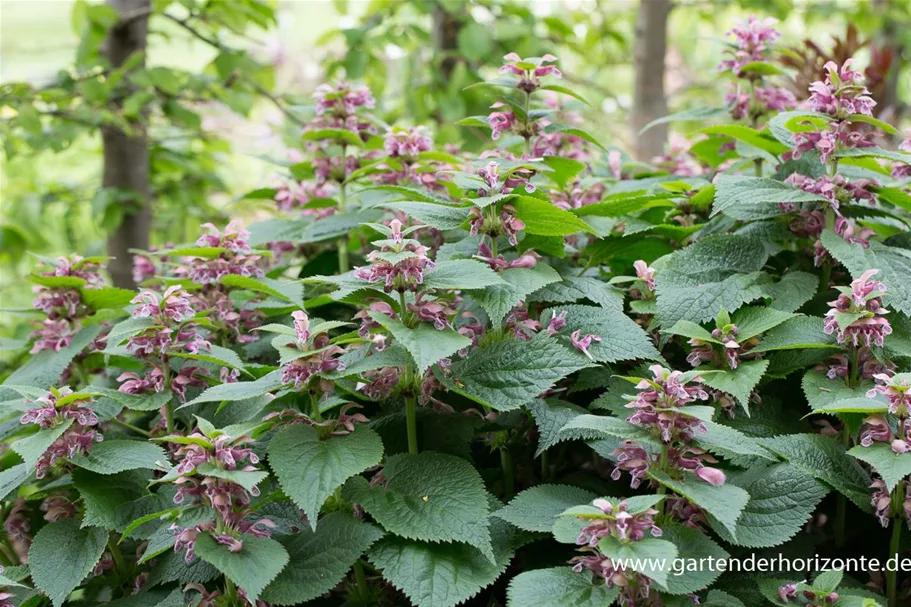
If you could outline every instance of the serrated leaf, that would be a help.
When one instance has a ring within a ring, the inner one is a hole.
[[[829,489],[814,478],[789,463],[779,463],[769,467],[752,471],[741,478],[736,478],[729,482],[735,482],[749,493],[750,499],[737,522],[734,532],[722,526],[713,526],[721,537],[732,544],[753,548],[764,548],[777,546],[784,543],[797,534],[811,516],[819,502],[827,495]]]
[[[225,366],[234,369],[244,370],[246,365],[236,352],[228,348],[215,345],[211,345],[209,351],[201,351],[197,353],[184,352],[170,353],[171,356],[187,359],[198,360]]]
[[[749,400],[751,393],[762,377],[769,365],[769,360],[742,361],[735,370],[728,369],[718,373],[705,374],[702,382],[711,387],[731,395],[748,412]]]
[[[374,524],[366,523],[342,512],[334,512],[321,519],[318,531],[305,530],[282,540],[290,558],[288,566],[263,590],[262,599],[268,603],[276,605],[292,605],[307,602],[329,591],[342,581],[354,563],[371,546],[383,536],[382,530]]]
[[[911,453],[895,453],[889,444],[877,442],[868,447],[857,445],[847,453],[869,464],[884,480],[890,493],[901,480],[911,474]]]
[[[524,231],[529,234],[548,236],[563,236],[581,232],[592,232],[592,228],[586,223],[573,214],[566,210],[559,208],[549,201],[527,196],[517,196],[511,203],[515,208],[515,216],[525,224]]]
[[[660,446],[659,442],[645,429],[634,425],[620,418],[590,414],[576,417],[572,419],[560,430],[559,435],[560,440],[582,439],[587,440],[597,440],[608,438],[623,440],[628,439],[642,443]]]
[[[425,272],[423,286],[428,289],[482,289],[503,284],[503,279],[487,265],[475,260],[458,259],[438,262],[434,268]]]
[[[646,131],[660,124],[678,121],[697,121],[702,122],[714,118],[726,115],[729,111],[727,107],[713,107],[709,108],[701,107],[675,113],[653,120],[643,127],[639,132],[640,135]]]
[[[809,370],[802,379],[802,388],[810,408],[815,413],[836,413],[859,412],[869,414],[888,411],[888,402],[881,396],[872,399],[866,397],[866,393],[873,385],[871,381],[864,381],[856,388],[849,388],[842,378],[829,379],[823,371]]]
[[[206,390],[196,398],[181,407],[187,407],[206,402],[239,401],[263,395],[276,389],[282,385],[281,376],[281,371],[277,370],[267,374],[253,382],[240,382],[221,384],[212,387]]]
[[[225,275],[220,281],[222,285],[266,294],[290,302],[303,309],[304,305],[302,298],[302,287],[300,283],[277,280],[265,277],[261,278],[256,278],[237,275]]]
[[[574,573],[570,567],[564,566],[548,569],[541,569],[524,572],[513,578],[509,585],[507,599],[507,607],[565,607],[569,605],[576,607],[603,607],[612,604],[619,592],[619,587],[609,588],[603,584],[593,584],[591,573]]]
[[[702,602],[703,607],[745,607],[745,605],[738,599],[727,593],[713,588],[708,594],[703,603]]]
[[[825,230],[821,237],[822,243],[835,259],[846,266],[855,279],[868,269],[879,269],[880,273],[874,277],[888,286],[882,301],[888,306],[907,314],[911,314],[911,282],[907,278],[911,273],[911,251],[897,247],[890,247],[875,241],[867,248],[850,244],[829,230]]]
[[[269,473],[263,470],[254,470],[230,469],[221,468],[210,462],[205,462],[196,468],[196,472],[201,475],[217,478],[229,481],[240,485],[249,492],[253,491],[256,486],[268,477]]]
[[[126,289],[114,287],[101,287],[99,288],[86,288],[80,289],[81,296],[83,303],[94,310],[111,309],[117,309],[122,308],[130,304],[131,300],[136,296],[136,292]]]
[[[687,474],[683,480],[675,480],[660,471],[650,471],[649,476],[656,481],[682,496],[701,508],[713,517],[731,533],[735,533],[737,521],[749,500],[749,494],[743,489],[729,483],[719,486],[713,486],[699,479],[693,474]]]
[[[657,274],[656,281],[658,316],[662,326],[671,326],[681,319],[699,323],[714,319],[721,307],[731,313],[753,300],[763,296],[765,290],[757,284],[767,255],[761,243],[757,240],[745,236],[733,235],[719,235],[707,237],[671,255],[662,271]]]
[[[532,268],[512,268],[502,271],[499,275],[504,283],[490,286],[482,290],[469,291],[472,296],[484,309],[488,313],[492,326],[497,327],[513,307],[524,301],[527,296],[547,285],[561,280],[560,275],[550,266],[543,264],[538,264]]]
[[[704,421],[707,431],[703,434],[698,434],[695,439],[699,446],[714,454],[722,457],[735,465],[748,467],[759,462],[769,463],[777,461],[756,439],[730,427],[710,421]]]
[[[559,515],[569,508],[582,504],[588,504],[599,496],[587,490],[567,485],[539,485],[521,492],[515,497],[508,504],[491,515],[507,522],[525,531],[550,533]]]
[[[78,519],[66,519],[46,524],[35,536],[29,550],[29,569],[35,585],[47,595],[55,607],[63,605],[69,595],[89,574],[101,557],[107,540],[107,531],[97,528],[82,529]]]
[[[315,530],[320,509],[327,498],[349,478],[379,463],[383,453],[383,445],[376,432],[362,425],[357,425],[354,432],[341,436],[332,436],[321,441],[316,428],[295,423],[278,431],[268,444],[269,462],[285,492],[307,515],[311,528]]]
[[[770,153],[771,154],[777,156],[789,150],[790,146],[784,144],[765,134],[750,127],[739,125],[727,124],[703,128],[700,132],[709,135],[718,135],[729,137]],[[760,64],[764,66],[775,67],[770,64]],[[725,175],[719,175],[719,178],[727,176]]]
[[[420,373],[441,360],[451,356],[459,350],[471,346],[471,340],[465,336],[452,329],[437,330],[429,323],[420,323],[414,328],[407,327],[399,321],[379,312],[370,312],[370,317],[376,322],[389,331],[396,340],[400,344],[408,351]]]
[[[418,455],[399,454],[387,458],[384,470],[387,486],[371,486],[364,478],[355,478],[348,481],[343,488],[343,497],[362,506],[386,530],[404,538],[434,542],[461,542],[475,547],[493,561],[494,557],[488,526],[488,507],[487,496],[482,479],[472,465],[459,457],[433,452],[425,452]]]
[[[545,334],[541,334],[529,341],[510,339],[475,349],[469,357],[453,362],[449,376],[437,376],[447,387],[476,401],[501,411],[515,409],[529,402],[564,377],[575,371],[589,366],[589,362]]]
[[[623,543],[611,535],[601,538],[597,549],[605,556],[616,561],[624,562],[627,568],[647,576],[662,586],[666,586],[671,565],[678,555],[677,546],[666,540],[647,537],[638,541]]]
[[[532,302],[536,301],[568,304],[577,302],[582,299],[586,299],[605,308],[611,309],[622,310],[623,304],[623,293],[604,281],[590,277],[579,277],[563,275],[562,281],[546,285],[526,297],[526,302]]]
[[[740,309],[733,315],[733,321],[738,327],[737,340],[743,341],[763,333],[794,317],[794,314],[776,309],[756,306],[749,306]]]
[[[814,297],[818,290],[819,278],[812,274],[805,272],[790,272],[782,276],[779,281],[766,287],[770,307],[785,312],[794,312]]]
[[[802,434],[795,434],[763,439],[763,444],[773,452],[789,461],[795,466],[843,494],[866,512],[871,511],[869,488],[871,481],[869,476],[854,459],[848,456],[842,444],[836,439],[822,435]]]
[[[214,566],[239,587],[243,589],[250,601],[255,601],[266,586],[279,574],[289,561],[289,554],[280,543],[273,539],[246,534],[242,534],[243,548],[238,552],[230,552],[228,547],[217,543],[208,532],[201,532],[196,538],[194,550],[198,557]]]
[[[69,459],[73,464],[99,474],[108,475],[128,470],[141,469],[161,470],[170,468],[167,456],[163,449],[156,445],[142,441],[122,440],[107,440],[92,446],[85,454],[81,454]]]
[[[661,356],[648,336],[642,328],[620,310],[592,306],[573,305],[549,308],[541,316],[542,324],[546,326],[551,316],[566,310],[566,326],[559,334],[568,336],[578,329],[582,335],[593,334],[601,336],[601,342],[592,342],[589,351],[595,361],[602,362],[615,362],[629,360],[660,360]]]
[[[379,541],[368,553],[369,561],[382,570],[384,578],[407,595],[416,607],[452,607],[467,600],[495,581],[505,570],[514,553],[505,523],[494,522],[491,526],[494,542],[494,563],[474,547],[463,544],[431,544],[389,536]]]
[[[674,544],[678,551],[677,560],[682,561],[684,568],[691,563],[701,563],[706,559],[711,558],[716,562],[723,561],[728,558],[729,554],[707,535],[699,530],[684,526],[680,524],[664,524],[662,528],[662,539]],[[680,595],[693,593],[705,588],[714,582],[721,574],[721,568],[715,567],[703,567],[697,568],[687,567],[684,573],[680,575],[675,571],[667,577],[663,590],[673,595]]]
[[[799,349],[829,349],[837,347],[834,336],[825,334],[823,329],[824,319],[820,317],[797,316],[784,322],[766,333],[759,344],[750,351],[756,353],[769,351]]]
[[[18,464],[0,472],[0,500],[4,500],[24,482],[28,477],[30,473],[28,467],[24,464]]]
[[[318,141],[329,140],[342,142],[346,145],[357,147],[364,147],[364,143],[357,134],[347,129],[341,128],[318,128],[304,131],[302,138],[303,141]]]
[[[149,494],[147,490],[148,476],[135,470],[113,475],[104,475],[81,469],[75,469],[72,474],[73,484],[79,491],[84,507],[82,527],[94,526],[109,530],[118,530],[124,528],[125,524],[118,512],[118,508]]]
[[[536,399],[525,405],[526,409],[533,415],[538,431],[538,444],[534,455],[537,457],[547,449],[560,441],[559,432],[571,419],[580,415],[587,414],[587,410],[576,405],[553,398],[547,399]]]
[[[459,228],[468,218],[468,208],[449,205],[415,201],[385,203],[383,206],[394,210],[401,211],[416,221],[440,230],[449,230]]]
[[[719,174],[714,181],[716,190],[712,211],[712,217],[734,207],[772,206],[779,203],[824,202],[824,198],[817,194],[807,192],[787,183],[766,178]]]

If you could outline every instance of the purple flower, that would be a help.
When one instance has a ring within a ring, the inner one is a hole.
[[[360,108],[369,109],[375,108],[375,100],[367,86],[355,86],[342,82],[333,85],[325,83],[316,87],[313,97],[316,101],[316,112],[318,116],[330,115],[343,117],[356,113]]]
[[[297,335],[297,343],[300,348],[305,348],[310,337],[309,324],[309,317],[305,312],[298,310],[291,313],[293,320],[294,328]]]
[[[370,381],[367,383],[358,383],[356,389],[362,392],[368,399],[376,401],[383,400],[389,396],[398,384],[400,375],[400,369],[396,367],[385,367],[380,369],[368,371],[363,374],[364,379]]]
[[[452,329],[452,317],[456,314],[456,310],[450,306],[450,302],[441,298],[431,301],[423,301],[424,293],[416,293],[415,304],[407,304],[407,309],[414,313],[421,322],[426,322],[433,323],[435,329],[441,331],[448,328]]]
[[[521,186],[529,193],[533,193],[536,187],[528,181],[535,174],[532,170],[522,167],[510,171],[509,175],[501,182],[499,164],[495,161],[490,161],[488,164],[478,170],[477,173],[486,183],[486,187],[478,188],[478,196],[483,197],[499,193],[504,194],[510,193],[516,188]]]
[[[891,175],[894,179],[899,180],[911,178],[911,162],[904,163],[896,162],[892,168]],[[911,136],[901,142],[898,146],[898,150],[911,153]]]
[[[826,74],[824,81],[816,81],[810,85],[809,90],[811,94],[807,103],[809,110],[827,114],[841,120],[852,114],[858,114],[872,116],[872,110],[876,103],[870,96],[870,91],[864,87],[862,83],[864,78],[862,73],[852,69],[854,59],[847,59],[841,67],[831,61],[827,62],[824,67]]]
[[[389,293],[394,290],[401,292],[408,290],[416,291],[418,286],[423,283],[424,270],[436,266],[427,255],[429,249],[416,240],[404,238],[401,230],[402,224],[397,219],[390,222],[391,238],[375,242],[380,248],[368,254],[367,259],[372,265],[355,269],[354,276],[372,283],[383,283],[385,292]]]
[[[131,303],[139,304],[132,313],[133,318],[151,318],[160,324],[180,323],[194,316],[195,312],[190,304],[190,295],[178,285],[172,285],[160,297],[156,292],[149,290],[144,290],[131,300]]]
[[[637,278],[643,281],[647,290],[652,292],[656,289],[655,275],[656,269],[650,266],[643,260],[638,260],[633,263]]]
[[[780,587],[778,590],[778,594],[779,598],[782,602],[788,602],[792,599],[797,599],[797,585],[792,583]]]
[[[494,141],[498,140],[503,132],[508,132],[516,125],[517,121],[515,114],[511,111],[502,111],[498,109],[504,107],[503,102],[497,102],[491,106],[495,111],[489,114],[487,120],[492,132],[491,137]]]
[[[56,426],[65,419],[74,419],[77,425],[88,426],[98,425],[98,419],[93,410],[88,407],[80,406],[94,401],[91,397],[80,398],[75,400],[71,399],[61,405],[60,401],[73,394],[73,390],[67,386],[58,389],[53,389],[41,397],[37,398],[34,402],[41,405],[30,409],[20,418],[20,423],[25,424],[33,423],[38,425],[42,428],[50,428]]]
[[[549,53],[539,58],[538,57],[522,58],[517,53],[513,52],[504,56],[505,64],[498,70],[503,74],[511,73],[520,77],[516,87],[528,93],[533,92],[541,86],[540,77],[551,75],[558,78],[562,77],[562,73],[553,65],[545,65],[556,62],[557,58]]]
[[[874,398],[878,395],[882,395],[886,397],[889,403],[889,412],[904,419],[911,416],[911,383],[906,376],[893,376],[887,373],[881,373],[873,376],[876,381],[876,385],[866,393],[868,398]]]
[[[623,440],[618,448],[613,451],[611,455],[615,460],[615,467],[611,474],[611,478],[616,481],[620,479],[622,472],[628,472],[631,476],[631,488],[637,489],[646,476],[650,466],[651,458],[648,452],[634,441],[630,440]]]
[[[885,483],[882,479],[877,479],[869,486],[874,490],[873,495],[871,500],[871,504],[874,508],[874,512],[884,529],[889,526],[889,520],[891,512],[891,496]]]
[[[886,290],[886,286],[880,282],[869,279],[880,271],[871,269],[864,272],[859,279],[853,281],[850,288],[837,287],[841,293],[837,299],[828,303],[832,308],[827,312],[824,325],[825,334],[836,334],[838,343],[846,343],[849,339],[855,348],[862,343],[868,347],[873,343],[882,347],[886,336],[893,332],[888,320],[881,316],[890,312],[882,306],[881,296]]]
[[[592,342],[601,342],[601,336],[593,334],[586,334],[583,338],[581,335],[581,330],[576,330],[571,335],[571,344],[590,358],[592,357],[589,351]]]
[[[882,414],[875,414],[866,418],[862,425],[860,433],[860,444],[865,447],[869,447],[875,442],[887,442],[891,443],[893,439],[893,434],[888,421]],[[872,390],[876,396],[875,390]]]
[[[43,321],[42,327],[32,333],[31,337],[37,338],[30,351],[32,355],[44,350],[51,350],[58,352],[63,348],[69,345],[73,336],[73,331],[69,321],[63,317],[56,320],[47,319]]]
[[[390,129],[386,134],[384,141],[384,149],[387,155],[391,157],[402,157],[409,159],[417,156],[422,152],[428,151],[432,148],[433,142],[427,132],[426,128],[421,126],[409,129]]]
[[[724,71],[730,70],[735,76],[740,76],[743,66],[749,63],[763,60],[770,45],[776,41],[782,35],[774,28],[778,21],[772,18],[767,18],[760,21],[755,15],[750,15],[746,21],[739,21],[726,35],[735,37],[735,48],[726,52],[732,56],[728,59],[723,60],[719,66],[719,70]]]
[[[551,318],[546,329],[548,334],[552,336],[555,335],[566,326],[566,321],[567,311],[563,310],[558,314],[554,314]]]

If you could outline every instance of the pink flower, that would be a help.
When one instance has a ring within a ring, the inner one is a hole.
[[[425,269],[432,269],[436,265],[427,255],[429,249],[416,240],[403,238],[401,222],[396,219],[390,222],[391,239],[376,242],[380,248],[368,254],[367,259],[372,265],[355,269],[354,276],[372,283],[384,283],[384,292],[412,290],[416,292],[418,285],[423,284],[423,274]]]
[[[643,260],[636,260],[633,265],[636,272],[637,278],[643,281],[647,289],[652,292],[656,289],[655,275],[656,269],[650,266]]]
[[[844,343],[849,340],[856,348],[862,341],[868,348],[873,342],[882,347],[886,336],[893,332],[888,320],[881,316],[890,312],[882,306],[881,296],[886,290],[886,286],[881,282],[869,280],[880,271],[871,269],[864,272],[861,277],[851,283],[851,288],[837,287],[841,293],[837,299],[828,303],[832,308],[827,312],[824,325],[825,334],[836,334],[838,343]]]
[[[415,303],[413,304],[407,304],[407,308],[417,316],[417,318],[423,322],[433,323],[435,329],[441,331],[448,328],[452,328],[452,317],[456,314],[456,310],[450,306],[450,302],[441,298],[431,301],[423,301],[425,293],[417,293]]]
[[[297,339],[298,347],[305,348],[310,337],[309,324],[309,317],[305,312],[298,310],[292,313],[294,328],[297,335]]]
[[[367,86],[355,86],[342,82],[333,85],[325,83],[316,87],[313,97],[316,101],[316,112],[318,116],[328,115],[345,116],[356,113],[360,108],[369,109],[375,108],[375,100]]]
[[[696,475],[701,479],[716,487],[724,484],[726,480],[725,474],[721,471],[717,469],[708,467],[702,467],[696,470]]]
[[[554,314],[551,318],[546,329],[548,334],[552,336],[555,335],[566,326],[566,321],[567,311],[563,310],[558,314]]]
[[[811,94],[807,104],[812,111],[829,114],[838,119],[843,119],[852,114],[872,116],[872,110],[876,103],[870,96],[870,91],[862,85],[864,77],[862,73],[852,69],[854,59],[847,59],[840,68],[832,61],[825,64],[826,77],[824,81],[816,81],[810,85],[809,90]]]
[[[432,148],[433,142],[427,132],[426,128],[421,126],[409,129],[392,129],[387,132],[384,142],[384,149],[387,154],[392,157],[399,157],[412,158],[417,156],[422,152],[428,151]]]
[[[516,87],[529,94],[541,87],[540,78],[551,75],[558,78],[562,77],[562,73],[553,65],[546,65],[556,62],[557,58],[551,54],[547,54],[539,58],[535,57],[523,58],[513,51],[504,57],[505,64],[498,70],[503,74],[511,73],[520,77]]]
[[[889,403],[889,411],[894,415],[904,418],[911,416],[911,383],[906,375],[902,376],[893,376],[887,373],[881,373],[873,376],[876,381],[876,385],[866,393],[868,398],[874,398],[878,395],[882,395],[886,397]]]
[[[583,337],[581,337],[581,330],[576,330],[571,335],[571,342],[573,346],[581,351],[590,358],[592,357],[588,349],[593,341],[596,342],[601,342],[601,336],[593,334],[587,334]]]
[[[494,141],[498,140],[503,132],[507,132],[511,130],[517,121],[515,114],[510,111],[494,111],[489,115],[487,120],[492,132],[491,137]],[[503,107],[502,102],[497,102],[491,107],[496,108]]]
[[[576,541],[577,545],[584,546],[597,547],[602,538],[611,536],[616,538],[623,542],[644,540],[647,532],[653,537],[660,537],[664,534],[656,524],[654,518],[659,512],[653,508],[648,508],[635,514],[630,513],[628,502],[620,500],[616,505],[607,499],[595,499],[592,504],[610,518],[597,518],[577,517],[582,521],[588,523],[581,531]]]
[[[32,355],[44,350],[51,350],[58,352],[63,348],[69,345],[73,336],[73,331],[69,320],[62,318],[56,320],[46,319],[43,323],[42,327],[31,334],[31,337],[37,338],[30,351]]]
[[[743,66],[749,63],[763,60],[771,44],[775,42],[782,35],[774,28],[778,21],[772,18],[767,18],[760,21],[755,15],[750,15],[746,21],[739,21],[726,35],[735,37],[735,48],[725,52],[732,56],[728,59],[723,60],[719,66],[719,70],[724,71],[728,70],[740,77]]]

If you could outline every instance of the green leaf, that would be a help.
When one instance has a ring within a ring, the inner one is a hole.
[[[406,348],[421,374],[428,368],[442,359],[454,355],[458,350],[471,346],[471,340],[452,329],[437,330],[431,324],[422,322],[415,328],[409,328],[397,320],[379,312],[370,312],[370,317],[390,332],[397,342]]]
[[[78,519],[66,519],[46,524],[36,534],[29,550],[29,569],[35,585],[46,594],[55,607],[63,605],[69,595],[93,569],[101,557],[107,541],[107,531],[99,528],[80,529]]]
[[[773,138],[754,129],[746,126],[740,125],[727,124],[704,128],[699,132],[710,135],[720,135],[733,138],[770,153],[777,156],[789,150],[790,146],[781,143]],[[718,178],[723,178],[727,176],[722,174]],[[773,67],[768,64],[761,64]]]
[[[704,421],[707,430],[706,434],[698,434],[695,439],[701,447],[714,454],[722,457],[734,465],[750,467],[759,463],[767,463],[777,461],[756,439],[730,427],[710,421]]]
[[[83,527],[94,526],[109,530],[118,530],[125,527],[124,518],[118,515],[118,508],[140,499],[149,494],[146,488],[148,481],[148,475],[134,471],[129,471],[112,475],[104,475],[81,469],[75,469],[72,474],[73,484],[78,489],[84,505]]]
[[[580,101],[585,104],[590,106],[589,102],[588,102],[579,94],[569,88],[558,85],[549,84],[547,85],[543,85],[539,88],[542,90],[547,90],[556,92],[570,96]]]
[[[660,360],[661,356],[646,332],[637,324],[620,310],[592,306],[572,305],[549,308],[541,316],[542,325],[546,326],[552,316],[566,310],[566,327],[560,332],[560,336],[568,336],[578,329],[582,335],[593,334],[601,336],[601,341],[592,343],[589,350],[594,360],[600,362],[614,362],[630,360]]]
[[[311,528],[315,530],[320,509],[327,498],[349,478],[379,463],[383,454],[383,446],[379,436],[371,429],[362,425],[357,425],[354,432],[341,436],[331,436],[321,441],[316,428],[299,424],[294,424],[279,430],[268,444],[269,462],[284,491],[307,515]]]
[[[558,516],[571,507],[583,504],[588,504],[599,496],[587,490],[567,485],[545,485],[536,486],[523,491],[511,500],[508,504],[491,515],[499,518],[525,531],[550,533]]]
[[[45,350],[33,356],[24,364],[11,373],[5,380],[3,384],[45,387],[57,385],[61,376],[75,357],[97,338],[104,327],[100,324],[84,326],[73,337],[69,345],[56,352],[52,350]],[[15,394],[0,385],[0,400],[7,400],[15,398]]]
[[[587,410],[579,406],[552,398],[546,399],[536,399],[525,405],[526,409],[533,415],[538,431],[538,442],[534,457],[537,457],[547,449],[560,441],[559,432],[571,419],[580,415],[587,414]]]
[[[684,320],[679,320],[669,329],[663,330],[662,333],[680,336],[688,338],[693,338],[712,343],[720,344],[721,342],[713,337],[709,331],[698,324]]]
[[[316,531],[307,530],[281,539],[290,557],[289,564],[262,593],[262,599],[268,603],[278,605],[293,605],[309,601],[329,591],[344,579],[351,567],[364,552],[384,535],[382,530],[374,524],[366,523],[342,512],[334,512],[321,519],[319,527]]]
[[[488,508],[487,495],[481,477],[471,464],[459,457],[433,452],[425,452],[418,455],[401,454],[388,457],[384,468],[386,487],[369,485],[365,479],[358,477],[347,482],[343,489],[343,498],[361,505],[386,530],[408,539],[435,542],[461,542],[475,547],[492,560],[494,559],[488,525]]]
[[[551,283],[534,292],[526,297],[526,302],[532,302],[537,301],[555,303],[575,303],[582,299],[586,299],[605,308],[611,309],[622,310],[623,306],[623,293],[602,280],[590,277],[578,277],[564,275],[561,282]]]
[[[510,310],[524,300],[529,295],[547,285],[561,280],[560,275],[552,268],[545,264],[538,264],[532,268],[512,268],[504,270],[499,275],[503,283],[489,286],[482,290],[473,290],[468,292],[487,312],[494,327],[498,327]]]
[[[733,321],[738,328],[737,340],[742,342],[767,331],[794,317],[795,314],[773,308],[759,307],[744,307],[736,312],[733,317]]]
[[[716,192],[712,212],[712,217],[731,208],[750,207],[760,205],[773,205],[779,203],[823,202],[824,198],[818,195],[801,190],[787,183],[766,178],[719,174],[715,180]]]
[[[678,570],[674,570],[664,585],[664,591],[674,595],[679,595],[692,593],[702,590],[714,582],[721,574],[721,567],[703,567],[695,565],[706,562],[702,559],[712,558],[715,562],[723,561],[728,558],[729,554],[707,535],[699,530],[684,526],[680,524],[663,524],[662,529],[662,539],[674,544],[678,551],[677,559],[685,569],[684,573],[678,575]]]
[[[156,445],[142,441],[122,440],[106,440],[91,447],[87,453],[78,455],[70,459],[72,463],[80,467],[100,474],[107,475],[129,470],[142,469],[162,470],[170,467],[167,456],[163,449]]]
[[[867,390],[872,386],[872,382],[866,381],[856,388],[849,388],[842,378],[829,379],[823,371],[809,370],[802,379],[802,388],[811,410],[815,413],[843,413],[854,412],[870,414],[888,411],[888,402],[882,397],[871,399],[866,397]]]
[[[281,371],[277,370],[267,374],[253,382],[240,382],[221,384],[212,387],[206,390],[196,398],[181,407],[187,407],[206,402],[239,401],[263,395],[276,389],[282,385],[281,376]]]
[[[612,604],[619,592],[619,587],[609,588],[603,584],[593,584],[591,573],[575,573],[567,566],[553,568],[525,571],[511,580],[508,590],[507,607],[566,607],[570,605],[574,607],[604,607]]]
[[[136,292],[126,289],[111,287],[103,287],[99,288],[86,288],[80,289],[81,296],[83,303],[94,310],[109,309],[118,309],[129,305],[131,300],[136,296]]]
[[[462,259],[442,261],[437,263],[435,268],[425,272],[423,286],[427,289],[482,289],[503,284],[503,279],[487,265],[479,261]]]
[[[716,589],[710,591],[702,604],[702,607],[745,607],[745,605],[738,599],[727,593]]]
[[[907,164],[911,164],[911,154],[898,151],[887,150],[877,147],[865,147],[863,148],[848,148],[837,151],[834,155],[837,158],[862,158],[866,157],[879,158],[900,162]]]
[[[871,510],[869,488],[871,480],[869,476],[854,459],[848,456],[842,444],[836,439],[822,435],[802,434],[793,434],[763,440],[763,444],[773,452],[789,461],[795,466],[843,494],[867,513]]]
[[[651,445],[660,446],[659,442],[653,437],[649,431],[634,425],[622,419],[615,417],[588,414],[579,416],[572,419],[562,428],[559,434],[560,440],[581,439],[585,440],[616,439],[623,440],[627,439]]]
[[[449,230],[459,228],[468,218],[468,208],[448,205],[414,201],[384,203],[383,206],[397,211],[401,211],[416,221],[440,230]]]
[[[302,136],[302,141],[321,141],[328,140],[340,142],[346,145],[357,147],[364,147],[364,143],[357,134],[347,129],[341,128],[320,128],[305,131]]]
[[[563,236],[580,232],[593,232],[592,228],[586,223],[573,214],[566,210],[559,208],[549,201],[527,196],[517,196],[511,203],[516,209],[515,214],[525,225],[524,231],[529,234],[548,236]]]
[[[699,323],[714,319],[721,307],[732,313],[743,305],[763,295],[763,289],[757,284],[767,255],[759,240],[737,235],[719,235],[707,237],[671,255],[662,271],[656,275],[658,316],[662,326],[671,326],[679,320],[687,320]]]
[[[269,278],[257,278],[234,275],[226,275],[219,281],[222,285],[266,294],[290,302],[303,309],[304,305],[302,298],[302,285],[298,282],[281,281]]]
[[[57,426],[52,428],[42,429],[34,434],[16,441],[12,445],[12,449],[21,456],[27,469],[30,473],[34,471],[36,463],[49,447],[73,424],[73,418],[66,418]]]
[[[245,534],[241,536],[243,547],[239,552],[230,552],[228,547],[217,543],[208,532],[201,532],[196,539],[194,549],[196,555],[216,568],[245,592],[250,601],[255,601],[263,590],[282,570],[289,561],[289,554],[280,543],[273,539]]]
[[[544,133],[552,134],[553,133],[559,133],[580,138],[593,144],[601,150],[606,152],[608,150],[601,144],[589,133],[582,129],[559,123],[553,123],[546,126],[543,130]]]
[[[508,526],[495,521],[491,526],[494,542],[494,561],[492,562],[474,547],[464,544],[431,544],[388,536],[377,543],[367,554],[372,564],[381,569],[385,579],[408,596],[416,607],[452,607],[467,600],[492,583],[504,572],[513,554]]]
[[[657,125],[671,122],[684,121],[697,121],[702,122],[711,119],[727,115],[729,111],[727,107],[719,107],[709,108],[701,107],[675,113],[653,120],[642,128],[638,133],[641,134]]]
[[[181,352],[169,354],[170,355],[186,359],[199,360],[225,366],[234,369],[244,370],[246,365],[236,352],[230,349],[215,345],[211,345],[209,351],[200,351],[199,353]]]
[[[672,563],[677,558],[678,552],[677,547],[669,541],[648,537],[638,541],[623,543],[611,535],[601,538],[597,549],[605,556],[616,561],[622,561],[626,563],[626,567],[644,575],[656,581],[660,586],[666,586]]]
[[[785,71],[773,63],[769,63],[762,61],[752,61],[740,67],[740,71],[764,76],[773,75],[784,75]]]
[[[745,490],[730,483],[726,483],[718,487],[710,485],[699,479],[693,474],[686,474],[684,480],[675,480],[660,471],[650,471],[649,476],[656,481],[687,499],[704,510],[728,530],[732,534],[736,532],[736,523],[749,500],[750,496]]]
[[[4,500],[24,482],[28,477],[30,473],[28,467],[24,464],[18,464],[0,472],[0,500]]]
[[[889,444],[877,442],[868,447],[856,446],[850,450],[849,454],[869,464],[884,480],[890,493],[901,480],[911,474],[911,453],[904,453],[898,454],[894,452]]]
[[[736,370],[725,370],[719,373],[706,374],[703,378],[703,382],[709,386],[733,396],[742,407],[748,412],[749,396],[764,374],[769,364],[768,360],[741,361]]]
[[[249,492],[254,490],[256,486],[268,477],[269,473],[263,470],[249,471],[238,469],[233,470],[221,468],[210,462],[206,462],[196,467],[196,472],[203,476],[208,476],[229,481],[240,485]]]
[[[570,373],[589,366],[589,362],[545,334],[540,334],[530,341],[510,339],[478,348],[469,357],[453,362],[449,376],[438,376],[447,387],[475,401],[501,411],[515,409],[529,402]]]
[[[789,463],[779,463],[769,467],[752,470],[742,477],[736,477],[730,480],[747,491],[751,496],[733,531],[715,524],[714,529],[724,540],[736,545],[752,548],[765,548],[777,546],[786,542],[799,532],[812,515],[820,501],[828,494],[829,489],[814,478]]]
[[[544,156],[543,161],[554,171],[547,173],[547,177],[556,183],[561,189],[565,189],[581,172],[585,170],[587,165],[580,161],[559,156]]]
[[[806,349],[829,349],[837,347],[834,336],[825,334],[823,330],[824,319],[820,317],[811,317],[800,315],[787,320],[764,335],[760,343],[750,351],[755,353],[779,350]]]
[[[845,265],[855,279],[868,269],[874,268],[880,270],[875,279],[884,283],[888,287],[883,299],[886,305],[911,316],[911,282],[907,278],[911,273],[911,251],[897,247],[890,247],[875,241],[867,248],[850,244],[830,230],[825,230],[820,238],[824,246],[836,260]]]

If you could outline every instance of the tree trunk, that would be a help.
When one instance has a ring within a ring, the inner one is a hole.
[[[454,52],[458,50],[458,35],[463,23],[459,16],[453,13],[449,13],[439,4],[434,8],[433,19],[433,34],[435,51],[445,57],[441,63],[441,70],[442,82],[447,82],[455,67],[457,61]]]
[[[634,99],[632,111],[632,121],[634,130],[635,152],[637,159],[647,161],[663,152],[668,134],[667,124],[657,125],[641,135],[640,130],[651,121],[667,114],[667,107],[664,88],[665,60],[667,45],[667,21],[672,5],[671,0],[641,0],[637,19],[635,45],[635,72]]]
[[[135,125],[128,134],[114,127],[106,127],[102,129],[104,167],[103,187],[129,192],[131,201],[116,203],[124,205],[123,221],[107,239],[108,256],[113,257],[108,266],[115,286],[125,288],[135,288],[135,283],[132,277],[132,254],[129,249],[148,249],[151,218],[149,178],[149,152],[145,130],[139,125]],[[147,43],[149,0],[106,0],[121,15],[122,21],[111,28],[106,43],[106,53],[113,67],[121,66],[134,52],[145,53]],[[118,94],[112,100],[113,108],[116,112],[126,95]]]

